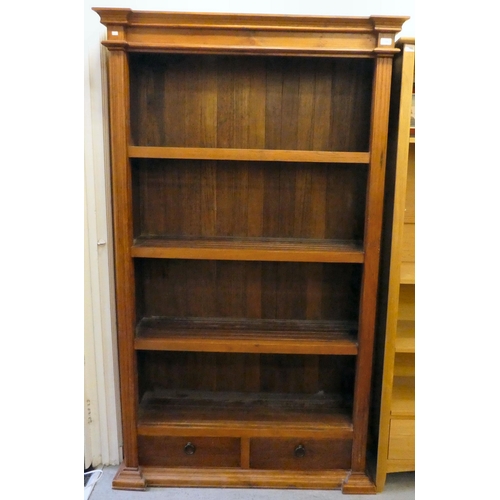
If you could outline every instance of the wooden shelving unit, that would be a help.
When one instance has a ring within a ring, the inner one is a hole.
[[[181,486],[335,488],[347,493],[375,493],[366,465],[368,422],[384,191],[384,178],[392,62],[399,50],[393,42],[406,18],[379,16],[352,18],[170,13],[95,8],[107,30],[110,102],[116,291],[123,431],[124,461],[112,485],[118,489],[143,489],[148,486]]]
[[[376,484],[378,492],[384,490],[387,473],[415,470],[415,138],[410,131],[410,116],[415,77],[415,39],[400,39],[396,44],[402,51],[395,57],[393,76],[387,169],[386,194],[386,203],[384,215],[384,238],[382,248],[381,283],[377,331],[378,335],[375,386],[378,390],[374,398],[373,434],[377,437],[374,445],[376,458]]]

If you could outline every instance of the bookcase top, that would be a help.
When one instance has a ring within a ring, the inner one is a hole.
[[[258,14],[193,13],[181,12],[139,11],[122,8],[105,8],[93,7],[94,11],[100,16],[101,23],[108,28],[107,39],[102,43],[110,49],[133,51],[223,52],[228,53],[261,53],[291,55],[299,53],[313,55],[348,55],[355,56],[392,55],[400,50],[395,47],[395,36],[409,17],[401,16],[371,16],[367,17],[311,16]]]

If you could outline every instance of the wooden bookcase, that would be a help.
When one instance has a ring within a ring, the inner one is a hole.
[[[342,488],[345,493],[374,493],[375,487],[365,470],[380,248],[389,103],[393,57],[398,51],[393,42],[406,17],[343,18],[143,12],[126,9],[95,8],[107,30],[110,106],[116,290],[124,454],[124,461],[112,485],[119,489],[142,489],[149,486]]]
[[[379,391],[374,399],[379,406],[375,414],[375,434],[379,436],[376,448],[376,484],[378,492],[384,489],[387,473],[415,470],[415,136],[411,129],[412,96],[415,86],[415,39],[399,39],[396,45],[402,50],[394,57],[393,83],[392,88],[386,184],[386,203],[384,215],[379,316],[377,324],[377,344],[375,364],[378,368],[378,377],[382,382],[375,384]]]

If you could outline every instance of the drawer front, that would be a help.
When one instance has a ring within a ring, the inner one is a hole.
[[[414,459],[415,455],[415,419],[391,419],[390,428],[389,443],[388,458],[392,460],[407,460]]]
[[[240,440],[236,438],[179,437],[157,436],[138,436],[139,461],[140,465],[159,466],[188,466],[201,467],[205,466],[212,467],[239,467],[241,458],[240,449]]]
[[[351,460],[352,440],[320,440],[295,438],[289,439],[277,439],[255,438],[250,440],[250,468],[259,469],[311,470],[346,469],[351,468]]]

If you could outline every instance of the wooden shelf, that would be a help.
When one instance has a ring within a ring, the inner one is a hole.
[[[400,269],[400,284],[415,284],[415,262],[402,262]]]
[[[407,320],[399,320],[397,324],[397,330],[395,344],[395,348],[397,353],[415,353],[415,321]]]
[[[344,241],[267,238],[239,238],[177,238],[173,239],[163,238],[137,238],[131,250],[132,257],[221,260],[272,261],[305,262],[346,263],[364,263],[364,252],[361,242]]]
[[[245,149],[235,148],[212,148],[190,147],[164,147],[142,146],[128,146],[128,154],[130,158],[171,159],[229,160],[242,161],[294,162],[340,163],[369,164],[371,155],[367,152],[312,151],[302,150]]]
[[[415,358],[413,353],[408,353],[397,353],[395,357],[394,368],[394,377],[415,377]]]
[[[415,417],[415,382],[414,378],[408,377],[396,377],[393,384],[391,408],[391,417]]]
[[[292,354],[323,354],[356,355],[358,351],[356,335],[358,326],[353,322],[278,320],[239,320],[221,318],[215,319],[187,318],[142,318],[137,327],[134,345],[136,350],[154,350],[215,352]]]
[[[139,404],[138,423],[138,434],[143,435],[161,435],[167,431],[171,435],[202,431],[205,436],[220,435],[222,429],[225,436],[275,437],[299,433],[303,436],[334,437],[351,438],[353,433],[353,427],[349,409],[337,395],[311,394],[220,392],[210,391],[175,391],[161,390],[147,392]]]

